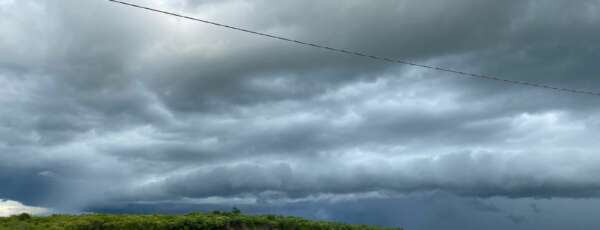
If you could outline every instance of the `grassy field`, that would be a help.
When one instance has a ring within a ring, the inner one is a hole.
[[[26,214],[0,218],[0,230],[221,230],[251,230],[255,229],[264,230],[306,230],[310,229],[331,230],[393,230],[389,228],[381,228],[363,225],[352,225],[320,221],[311,221],[300,218],[268,215],[256,216],[243,215],[238,213],[195,213],[184,215],[104,215],[100,214],[86,215],[54,215],[46,217],[32,217]],[[394,230],[400,230],[400,228],[394,228]]]

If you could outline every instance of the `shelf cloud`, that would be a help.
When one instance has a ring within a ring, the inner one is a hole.
[[[229,208],[236,204],[256,213],[275,212],[342,221],[361,221],[383,225],[402,225],[404,219],[411,229],[436,229],[424,223],[440,220],[440,226],[457,226],[463,215],[486,215],[473,229],[513,226],[535,228],[539,216],[550,215],[543,207],[589,208],[581,200],[596,202],[600,196],[599,168],[600,98],[460,77],[454,74],[376,61],[304,47],[126,7],[104,1],[0,1],[0,96],[0,198],[11,200],[0,203],[0,215],[6,215],[5,210],[29,210],[23,204],[64,212],[119,212],[156,210],[181,212],[199,207]],[[156,1],[132,0],[131,2],[273,34],[361,52],[515,80],[593,91],[600,89],[598,1],[586,0],[575,3],[563,1],[336,1]],[[556,226],[577,218],[595,223],[585,215],[566,214]],[[412,208],[422,205],[438,212],[411,213],[397,206]],[[359,206],[372,211],[373,218],[356,213],[344,209]],[[386,206],[402,217],[377,213]],[[445,216],[450,206],[459,210],[457,216]]]

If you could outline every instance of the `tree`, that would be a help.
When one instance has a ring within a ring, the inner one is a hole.
[[[27,213],[22,213],[18,215],[17,214],[16,218],[21,221],[23,221],[31,219],[31,215]]]

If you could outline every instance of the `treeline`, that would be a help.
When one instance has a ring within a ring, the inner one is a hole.
[[[311,221],[300,218],[270,215],[261,215],[257,216],[243,215],[237,211],[231,212],[193,213],[185,215],[106,215],[102,214],[80,215],[55,215],[44,217],[33,217],[27,214],[16,215],[9,217],[0,218],[0,230],[314,230],[382,230],[387,229],[363,225],[352,225],[321,221]],[[393,230],[400,230],[398,227]]]

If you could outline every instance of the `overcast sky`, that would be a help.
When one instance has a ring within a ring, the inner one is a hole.
[[[0,0],[0,200],[0,216],[29,209],[33,213],[79,213],[84,212],[139,213],[176,213],[237,207],[248,213],[274,213],[345,222],[405,227],[410,230],[450,229],[598,229],[600,221],[594,213],[600,212],[600,98],[459,77],[453,74],[370,60],[306,47],[122,6],[103,0]],[[333,0],[274,1],[130,0],[136,3],[267,33],[404,60],[511,79],[600,92],[600,0],[455,0],[385,1]]]

